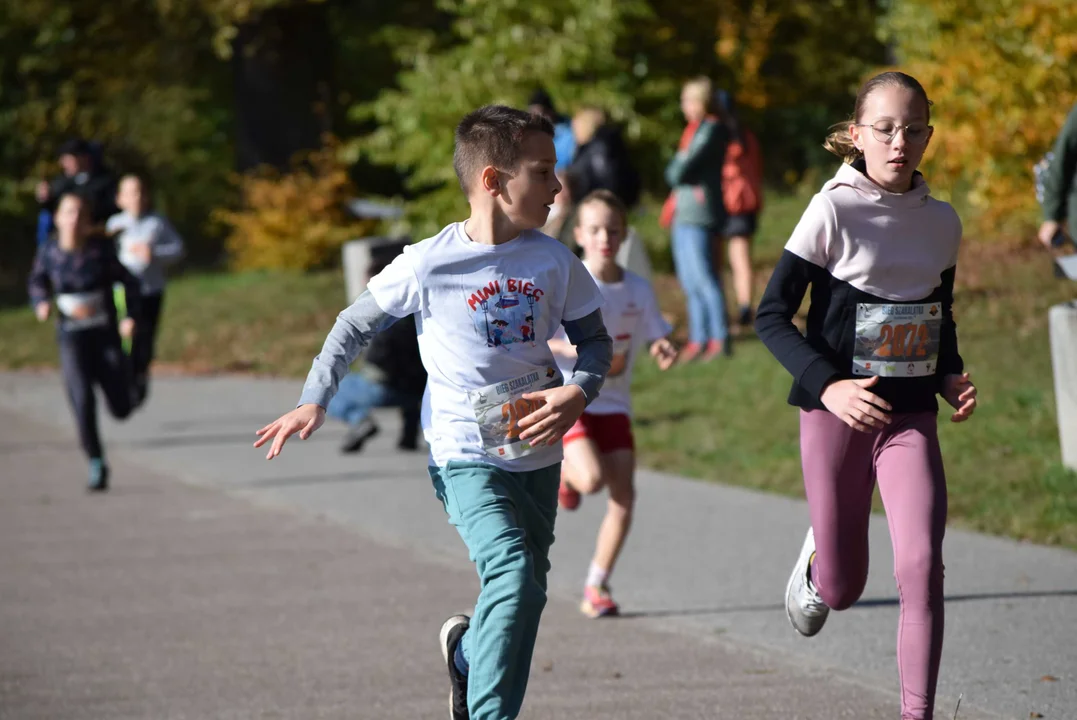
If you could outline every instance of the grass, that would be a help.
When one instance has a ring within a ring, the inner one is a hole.
[[[971,422],[955,426],[940,414],[941,436],[947,468],[951,525],[1077,549],[1077,475],[1061,466],[1047,328],[1047,308],[1077,295],[1077,289],[1053,278],[1049,258],[1039,249],[981,245],[968,238],[959,268],[956,306],[962,355],[980,391],[981,405]],[[643,465],[698,478],[801,496],[796,412],[784,403],[791,379],[758,341],[750,337],[737,344],[734,357],[709,365],[680,366],[662,374],[649,362],[640,362],[634,381],[638,447]],[[345,298],[340,271],[313,274],[251,273],[184,276],[171,283],[165,306],[159,352],[159,371],[240,372],[303,377]],[[0,310],[0,368],[55,366],[56,352],[52,326],[35,323],[28,309]],[[757,240],[758,294],[807,200],[803,197],[772,197]],[[663,308],[677,319],[678,332],[683,332],[683,301],[674,279],[660,275],[655,282]]]

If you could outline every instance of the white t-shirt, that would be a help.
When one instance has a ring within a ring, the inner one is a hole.
[[[590,414],[631,414],[631,402],[630,389],[632,372],[636,358],[643,347],[670,334],[673,329],[662,316],[653,290],[649,282],[635,273],[625,270],[622,282],[606,283],[594,278],[604,299],[603,318],[608,333],[613,340],[613,357],[610,371],[597,398],[589,405],[586,412]],[[561,370],[570,372],[574,360],[556,356]],[[567,341],[563,328],[556,337]]]
[[[165,268],[183,257],[184,247],[182,239],[167,219],[155,213],[149,213],[136,218],[128,213],[124,212],[111,216],[106,223],[106,233],[118,233],[118,259],[130,272],[141,280],[143,294],[149,295],[163,292],[166,283]],[[152,254],[151,261],[147,263],[133,254],[132,246],[149,243]]]
[[[490,246],[471,242],[462,223],[454,223],[435,236],[409,247],[367,285],[376,302],[386,313],[398,317],[416,313],[419,349],[429,377],[423,403],[422,422],[434,465],[443,466],[452,459],[487,462],[512,471],[527,471],[546,467],[562,460],[562,445],[531,447],[519,440],[517,422],[529,409],[519,394],[563,384],[563,377],[547,344],[565,321],[577,320],[602,307],[602,295],[581,261],[561,242],[535,231],[526,231],[508,243]]]

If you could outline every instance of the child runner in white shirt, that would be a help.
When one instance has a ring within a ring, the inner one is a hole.
[[[421,356],[429,374],[421,421],[431,452],[430,473],[436,493],[476,564],[482,587],[472,619],[459,614],[444,622],[439,639],[451,682],[451,710],[454,720],[510,720],[519,714],[526,688],[540,616],[544,605],[562,456],[561,438],[597,395],[610,366],[611,342],[601,318],[602,296],[585,267],[565,245],[534,230],[543,226],[560,185],[554,174],[553,128],[547,119],[502,106],[486,106],[464,117],[455,133],[454,167],[471,207],[471,218],[404,250],[339,317],[307,377],[298,408],[258,431],[256,448],[273,439],[267,458],[278,456],[286,439],[297,431],[304,440],[324,422],[325,408],[351,363],[373,335],[405,316],[415,315]],[[564,380],[547,343],[562,325],[579,354],[570,376]]]
[[[127,174],[121,179],[116,198],[117,206],[123,211],[107,219],[106,234],[116,237],[119,261],[140,280],[142,296],[142,318],[135,331],[130,354],[138,402],[143,402],[148,392],[148,373],[154,354],[155,342],[166,282],[165,269],[183,258],[184,242],[167,218],[152,210],[151,195],[147,180],[139,175]]]
[[[593,494],[605,487],[610,491],[607,512],[600,528],[596,548],[585,583],[581,612],[592,618],[618,614],[618,606],[612,599],[607,582],[629,532],[635,498],[633,479],[635,466],[634,443],[631,428],[630,384],[633,366],[640,347],[646,342],[662,371],[671,367],[678,353],[667,337],[672,329],[662,316],[649,281],[617,265],[615,257],[626,235],[626,209],[620,200],[610,191],[600,190],[588,195],[579,203],[574,238],[583,251],[583,262],[598,284],[605,301],[603,314],[609,334],[613,337],[613,358],[608,378],[599,396],[564,437],[565,454],[559,497],[560,507],[570,511],[579,506],[580,494]],[[561,332],[550,344],[562,366],[569,369],[577,356],[574,348]]]

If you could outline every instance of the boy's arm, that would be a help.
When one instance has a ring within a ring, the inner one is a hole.
[[[1044,181],[1044,189],[1043,212],[1045,221],[1061,223],[1067,220],[1067,201],[1077,175],[1077,107],[1070,113],[1059,135],[1054,148],[1054,157],[1048,168]]]
[[[605,327],[600,310],[596,310],[580,319],[562,322],[570,342],[576,347],[577,359],[571,377],[566,380],[566,385],[578,385],[583,392],[587,405],[597,397],[612,362],[612,340]]]
[[[378,304],[370,291],[366,289],[353,304],[340,313],[319,354],[314,359],[297,406],[312,404],[325,408],[336,392],[340,381],[348,371],[351,364],[374,336],[400,319],[384,311]]]

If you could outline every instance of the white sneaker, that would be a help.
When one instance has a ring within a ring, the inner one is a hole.
[[[809,564],[815,549],[815,545],[813,529],[809,527],[804,543],[787,585],[785,601],[788,618],[796,631],[806,637],[814,636],[821,630],[826,621],[830,610],[816,590],[809,577]]]

